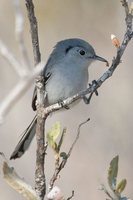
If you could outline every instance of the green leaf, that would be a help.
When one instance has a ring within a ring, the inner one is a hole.
[[[113,189],[113,192],[116,188],[117,177],[118,171],[118,166],[119,156],[117,155],[118,156],[114,157],[110,163],[110,166],[108,172],[108,183],[112,191]]]
[[[56,140],[60,134],[61,133],[61,129],[60,122],[56,122],[48,132],[47,134],[47,138],[49,146],[53,147],[51,148],[55,150],[53,151],[57,151],[58,148],[57,147]]]
[[[116,193],[117,191],[120,195],[122,193],[126,186],[127,182],[126,178],[125,180],[124,178],[118,185],[116,189]]]

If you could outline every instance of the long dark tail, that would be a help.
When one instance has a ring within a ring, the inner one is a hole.
[[[30,124],[24,132],[22,137],[19,142],[15,148],[15,149],[11,155],[10,159],[13,159],[20,158],[25,152],[29,147],[31,143],[34,136],[35,136],[36,126],[37,117],[36,115]]]

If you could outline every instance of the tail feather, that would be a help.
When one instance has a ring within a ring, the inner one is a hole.
[[[13,159],[20,158],[25,152],[29,147],[31,143],[34,136],[35,136],[37,116],[36,115],[30,124],[24,132],[22,137],[21,138],[19,142],[15,148],[15,149],[11,155],[10,159]]]

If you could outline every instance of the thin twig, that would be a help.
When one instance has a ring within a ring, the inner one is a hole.
[[[66,199],[69,200],[73,198],[74,196],[74,191],[73,189],[71,196]]]
[[[24,67],[28,70],[28,68],[31,68],[31,66],[28,55],[27,49],[25,45],[24,36],[24,20],[22,12],[20,5],[20,0],[14,0],[15,14],[15,26],[16,24],[15,31],[17,39],[21,54],[22,54],[22,58],[23,66]]]
[[[63,143],[64,137],[66,133],[66,128],[63,128],[63,130],[57,147],[58,148],[58,152],[60,152],[61,147]]]
[[[4,118],[10,110],[11,110],[13,106],[17,101],[24,93],[29,87],[33,81],[36,76],[42,71],[44,65],[40,64],[39,64],[38,68],[31,71],[28,70],[29,64],[28,56],[25,45],[24,45],[23,26],[23,18],[19,3],[20,3],[20,0],[14,0],[14,4],[16,9],[16,33],[18,37],[18,42],[22,52],[23,58],[23,66],[20,62],[19,63],[15,57],[2,41],[0,39],[0,52],[1,54],[6,60],[12,66],[15,71],[20,77],[21,78],[17,85],[15,86],[9,94],[0,105],[0,123],[2,123],[4,119]]]
[[[75,139],[71,146],[69,151],[67,155],[67,157],[70,157],[72,151],[79,138],[80,134],[80,131],[81,127],[89,121],[90,121],[90,118],[87,119],[87,120],[83,122],[79,125],[77,134]]]
[[[19,76],[20,77],[24,77],[27,73],[27,71],[23,68],[22,68],[20,63],[19,63],[15,57],[11,52],[8,47],[4,44],[4,42],[0,40],[0,53],[3,57],[9,64]]]
[[[126,18],[128,16],[129,12],[129,8],[127,0],[121,0],[122,5],[125,9]]]
[[[65,166],[67,162],[67,161],[71,154],[73,149],[77,142],[79,138],[80,134],[80,130],[83,125],[87,123],[90,119],[88,119],[79,125],[76,137],[69,150],[65,157],[65,159],[64,157],[60,164],[58,168],[56,167],[53,175],[50,181],[49,188],[50,191],[52,189],[54,184],[57,179],[60,172]]]
[[[6,116],[16,103],[24,94],[28,89],[32,83],[33,83],[35,78],[42,70],[44,66],[44,64],[43,63],[39,63],[36,68],[35,68],[26,76],[20,79],[20,81],[18,83],[10,92],[1,103],[0,106],[0,122],[1,124],[4,120],[4,119]]]
[[[41,56],[39,46],[38,31],[38,27],[37,22],[34,11],[34,5],[32,1],[33,0],[24,0],[26,1],[26,5],[28,14],[28,16],[30,23],[31,35],[33,48],[34,60],[34,64],[37,65],[41,60]]]

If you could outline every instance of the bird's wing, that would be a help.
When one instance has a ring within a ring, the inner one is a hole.
[[[36,110],[36,106],[37,94],[37,90],[35,86],[33,93],[32,102],[32,108],[35,112]],[[49,72],[45,75],[44,82],[44,89],[45,87],[45,86],[49,80],[51,75],[51,73]]]
[[[37,90],[35,86],[33,93],[32,102],[32,108],[35,112],[36,108],[36,104],[37,96]]]

